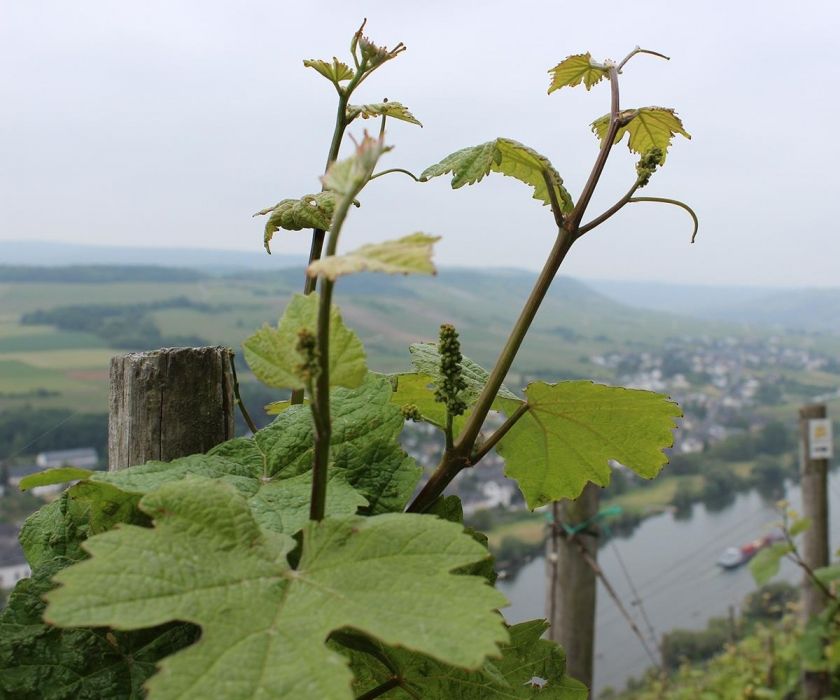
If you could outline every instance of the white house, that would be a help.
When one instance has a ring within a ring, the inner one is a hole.
[[[12,589],[20,579],[27,577],[31,574],[30,569],[24,557],[23,552],[17,541],[17,527],[7,524],[0,524],[0,589]]]
[[[74,449],[45,452],[39,453],[36,458],[36,465],[42,469],[56,468],[66,466],[91,469],[95,468],[98,463],[98,456],[96,450],[92,448]]]

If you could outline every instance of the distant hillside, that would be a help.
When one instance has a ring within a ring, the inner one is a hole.
[[[57,267],[43,266],[24,266],[0,265],[0,282],[76,283],[81,284],[103,284],[119,282],[192,282],[205,278],[206,274],[194,269],[143,265],[78,265]]]
[[[246,269],[275,269],[291,265],[301,265],[304,261],[302,257],[276,254],[270,256],[256,249],[252,252],[245,251],[183,248],[151,248],[135,246],[114,246],[73,244],[43,241],[0,241],[0,265],[31,266],[106,265],[147,265],[201,269],[214,272],[222,272]]]
[[[708,316],[724,320],[741,321],[776,326],[792,331],[822,332],[836,334],[840,333],[840,289],[804,289],[806,290],[775,291],[755,300],[745,301],[721,308]]]
[[[636,307],[748,325],[757,325],[793,331],[840,333],[840,288],[791,289],[787,290],[762,287],[725,287],[603,280],[587,280],[586,285],[610,298]]]

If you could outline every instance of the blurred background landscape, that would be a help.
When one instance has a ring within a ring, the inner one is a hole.
[[[668,466],[660,477],[649,483],[618,467],[602,497],[606,507],[618,506],[608,522],[602,562],[622,592],[634,600],[633,579],[620,576],[617,542],[635,575],[645,586],[647,610],[657,635],[681,628],[700,630],[701,639],[671,638],[673,664],[690,648],[702,657],[721,647],[730,632],[706,630],[707,618],[747,604],[744,599],[755,587],[747,569],[723,573],[714,566],[721,549],[764,534],[774,519],[773,503],[783,496],[796,500],[798,407],[813,401],[826,402],[831,416],[840,406],[840,290],[705,287],[659,283],[582,280],[559,277],[506,383],[516,391],[532,380],[585,379],[664,392],[679,402],[685,411]],[[57,491],[21,493],[15,487],[21,477],[65,460],[106,466],[108,363],[112,355],[167,346],[226,345],[238,351],[242,340],[263,323],[276,323],[286,301],[302,286],[301,258],[209,250],[127,249],[54,243],[4,242],[0,279],[0,435],[3,493],[0,499],[0,560],[12,568],[23,566],[13,534],[24,518]],[[341,282],[338,301],[346,322],[362,336],[372,369],[385,372],[409,371],[408,344],[435,339],[440,322],[454,323],[461,333],[464,353],[485,366],[490,365],[531,285],[534,273],[519,270],[442,268],[436,278],[355,277]],[[456,483],[469,523],[488,532],[513,620],[543,615],[545,514],[527,512],[514,485],[503,478],[503,463],[491,455],[489,466],[464,473]],[[596,663],[596,689],[619,688],[648,661],[605,595],[599,597],[597,652],[607,663]],[[243,397],[259,427],[269,422],[262,406],[285,396],[257,383],[237,355]],[[408,422],[404,436],[405,447],[429,470],[441,450],[437,433]]]

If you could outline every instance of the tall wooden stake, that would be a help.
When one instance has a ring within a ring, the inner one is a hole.
[[[828,530],[829,516],[827,487],[828,459],[812,458],[812,438],[811,421],[826,418],[826,405],[806,405],[800,409],[801,484],[803,515],[812,521],[811,527],[804,532],[801,552],[804,562],[813,570],[829,564],[829,539]],[[824,609],[826,602],[824,594],[805,575],[802,591],[802,614],[805,620],[817,615]],[[814,671],[803,671],[802,680],[806,699],[822,698],[830,694],[830,678],[828,672]]]
[[[569,674],[591,688],[593,677],[594,644],[596,601],[596,572],[580,551],[579,543],[593,562],[597,558],[598,540],[595,526],[589,525],[572,540],[566,535],[562,525],[574,526],[589,520],[598,514],[601,488],[590,482],[584,489],[578,500],[553,503],[552,508],[554,524],[547,545],[547,576],[546,617],[550,623],[549,638],[562,646],[566,653],[566,668]]]
[[[109,470],[114,471],[153,460],[166,461],[191,454],[205,451],[234,436],[234,401],[232,365],[232,351],[222,347],[168,348],[149,352],[133,353],[112,358],[110,369],[109,428]]]

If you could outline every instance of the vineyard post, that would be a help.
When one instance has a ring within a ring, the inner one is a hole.
[[[202,347],[198,348],[167,348],[112,357],[110,368],[108,454],[110,471],[115,471],[152,460],[167,461],[191,454],[205,452],[216,445],[234,437],[234,391],[233,352],[223,347]]]
[[[597,558],[598,530],[593,521],[599,510],[601,487],[589,482],[577,500],[552,503],[553,524],[547,544],[548,551],[546,559],[548,580],[546,602],[546,616],[550,624],[549,638],[562,646],[566,652],[567,672],[588,687],[592,687],[596,604],[596,572],[584,557],[578,546],[578,541],[593,560]],[[563,526],[575,527],[587,523],[582,530],[570,536]]]
[[[826,408],[824,404],[804,405],[800,410],[800,442],[801,486],[803,510],[803,517],[810,519],[812,524],[803,534],[802,559],[811,571],[829,565],[829,553],[828,524],[829,518],[827,488],[828,461],[831,451],[830,446],[820,446],[816,441],[823,441],[827,437],[830,443],[831,430],[825,428]],[[803,581],[802,614],[805,621],[822,613],[826,603],[825,595],[806,575]],[[802,679],[806,698],[822,698],[830,693],[830,678],[827,671],[803,671]]]

